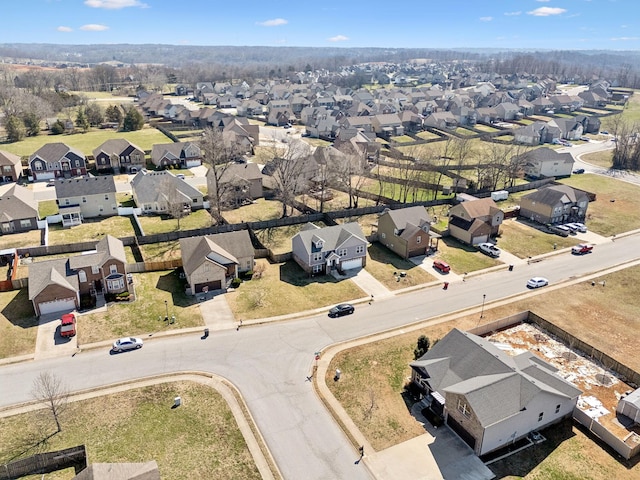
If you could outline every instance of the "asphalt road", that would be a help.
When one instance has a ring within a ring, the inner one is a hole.
[[[564,282],[595,274],[613,266],[640,259],[640,235],[631,235],[598,246],[591,255],[577,256],[562,252],[536,263],[519,265],[510,272],[504,269],[451,284],[448,290],[436,287],[373,302],[371,306],[358,307],[353,315],[335,319],[320,315],[298,320],[217,332],[203,341],[198,334],[147,341],[142,350],[111,356],[107,350],[89,350],[75,356],[28,362],[0,367],[0,407],[28,401],[33,380],[43,370],[53,370],[74,390],[93,388],[152,375],[189,371],[211,372],[226,377],[239,388],[285,479],[371,478],[364,465],[354,463],[358,456],[317,396],[307,378],[312,369],[314,353],[330,345],[402,326],[471,307],[480,307],[485,294],[487,305],[511,296],[529,293],[524,285],[529,277],[540,275],[550,278],[550,286],[533,292],[540,293]]]

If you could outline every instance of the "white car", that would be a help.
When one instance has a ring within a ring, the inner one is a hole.
[[[549,285],[549,280],[543,277],[534,277],[530,279],[529,279],[527,283],[527,287],[533,289],[533,288],[537,288]]]
[[[114,352],[119,352],[141,348],[143,345],[143,340],[139,338],[131,337],[124,337],[115,341],[112,348]]]
[[[501,251],[498,247],[493,244],[488,242],[484,242],[479,244],[478,245],[479,250],[484,253],[488,255],[493,257],[497,257],[500,255]]]
[[[586,225],[580,222],[575,222],[570,225],[572,225],[576,228],[578,232],[582,233],[586,233],[587,231]]]

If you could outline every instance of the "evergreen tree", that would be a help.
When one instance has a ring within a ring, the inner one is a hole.
[[[89,125],[94,126],[99,126],[104,120],[104,115],[101,107],[96,103],[91,103],[86,107],[85,111]]]
[[[106,117],[109,122],[117,123],[119,127],[121,126],[123,121],[123,117],[122,110],[116,105],[110,105],[106,110]]]
[[[123,131],[133,131],[142,129],[144,125],[144,118],[140,113],[135,107],[131,107],[127,112],[124,119],[123,124]]]
[[[77,115],[76,118],[76,126],[82,130],[83,132],[87,132],[89,128],[89,122],[87,116],[83,107],[79,107]]]
[[[24,114],[22,119],[24,123],[26,130],[26,136],[37,136],[40,130],[40,122],[35,113],[32,112]]]
[[[429,338],[422,334],[418,339],[417,343],[417,347],[414,351],[414,359],[418,359],[428,352],[430,345],[431,347]]]
[[[51,124],[50,130],[53,135],[59,135],[65,132],[65,126],[62,121],[58,119],[52,126]]]
[[[9,115],[5,123],[5,129],[7,133],[7,136],[10,142],[16,142],[21,140],[25,137],[26,133],[26,129],[24,123],[22,119],[15,115]]]

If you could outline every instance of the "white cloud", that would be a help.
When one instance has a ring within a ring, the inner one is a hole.
[[[610,39],[613,41],[636,41],[640,39],[640,37],[615,37]]]
[[[70,27],[64,26],[58,26],[56,30],[60,32],[70,32],[74,30]]]
[[[535,1],[542,2],[546,2],[544,3],[551,1],[549,0],[537,0]]]
[[[528,12],[527,14],[535,16],[548,16],[559,15],[564,13],[568,10],[562,8],[552,7],[541,7]]]
[[[485,16],[487,17],[480,17],[479,20],[483,22],[489,22],[493,20],[493,17],[489,16]]]
[[[104,31],[109,29],[109,27],[104,25],[96,24],[87,24],[80,27],[80,30],[87,31]]]
[[[137,0],[85,0],[85,5],[93,8],[116,9],[120,9],[128,7],[134,7],[147,8],[148,5]]]
[[[349,37],[342,35],[336,35],[336,36],[328,38],[328,41],[333,42],[337,42],[348,41],[349,39]]]
[[[261,22],[257,22],[257,25],[259,25],[267,27],[271,27],[285,25],[289,23],[286,19],[278,18],[274,18],[276,19],[272,19]]]
[[[520,11],[516,11],[512,12],[505,12],[504,15],[507,16],[518,16],[522,14],[522,12]]]

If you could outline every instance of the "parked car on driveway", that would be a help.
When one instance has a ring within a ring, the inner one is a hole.
[[[140,349],[143,345],[143,340],[139,338],[131,337],[124,337],[115,341],[112,348],[113,352],[120,352],[129,350]]]
[[[548,285],[549,283],[548,279],[547,279],[543,277],[532,277],[527,283],[527,287],[532,289],[542,287]]]
[[[572,230],[575,231],[582,233],[586,233],[587,230],[585,225],[581,223],[577,222],[573,222],[573,223],[564,224]]]
[[[76,319],[74,313],[70,313],[62,315],[61,320],[60,335],[63,337],[72,337],[76,335]]]
[[[433,267],[442,273],[449,273],[450,271],[450,266],[445,262],[441,260],[437,259],[433,261]]]
[[[339,304],[329,310],[329,317],[338,317],[354,313],[354,306],[350,304]]]
[[[500,255],[501,251],[498,247],[493,244],[488,242],[484,242],[477,245],[479,249],[481,252],[493,257],[497,257]]]

